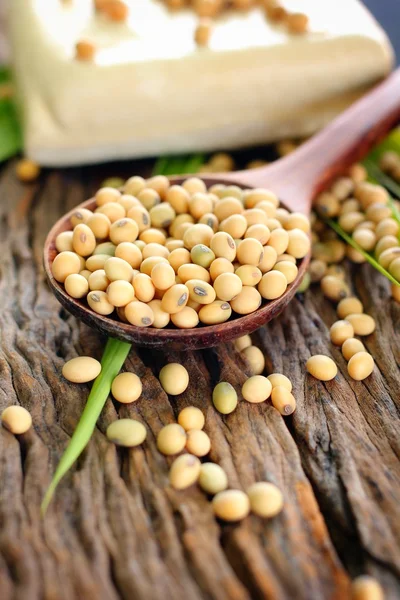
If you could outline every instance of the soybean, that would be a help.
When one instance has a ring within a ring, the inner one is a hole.
[[[135,447],[142,444],[146,438],[147,432],[143,424],[136,420],[127,418],[114,421],[108,427],[106,433],[108,439],[117,445],[125,447]]]
[[[12,433],[17,435],[25,433],[29,430],[32,424],[32,418],[30,414],[23,406],[13,405],[6,408],[1,414],[1,419],[2,425]]]
[[[218,493],[213,497],[212,506],[213,510],[216,516],[221,519],[228,522],[235,522],[244,519],[249,514],[250,508],[250,502],[248,497],[242,490],[226,490]]]
[[[250,503],[251,511],[258,516],[265,518],[273,518],[281,512],[283,507],[283,496],[278,487],[271,483],[267,482],[257,482],[252,485],[246,490]]]
[[[374,368],[374,360],[370,354],[364,351],[360,351],[353,355],[350,359],[348,363],[348,372],[350,376],[354,379],[358,381],[363,380],[369,376],[372,372]]]
[[[62,371],[63,376],[69,381],[76,383],[85,383],[94,380],[101,372],[101,363],[94,358],[82,356],[71,359],[64,364]]]
[[[213,403],[215,407],[220,413],[225,414],[229,414],[233,412],[237,406],[238,400],[236,391],[230,383],[226,382],[220,382],[214,388],[212,397]]]
[[[177,363],[169,363],[162,368],[159,375],[160,382],[164,390],[170,395],[178,395],[183,393],[186,389],[189,383],[189,376],[187,371],[184,366]]]
[[[187,440],[187,436],[185,431],[181,425],[173,423],[163,427],[158,434],[157,439],[157,447],[160,452],[166,455],[172,455],[180,453],[184,448]]]
[[[139,398],[142,392],[142,384],[140,378],[136,374],[129,372],[124,372],[116,376],[112,382],[111,391],[114,398],[119,402],[125,404],[134,402]]]
[[[349,338],[345,340],[342,346],[342,353],[345,359],[349,361],[356,353],[365,351],[365,347],[361,341],[355,338]]]
[[[209,453],[211,446],[211,442],[209,436],[203,431],[199,429],[192,429],[187,431],[187,435],[186,448],[188,452],[196,456],[201,457],[205,456]]]
[[[186,489],[195,483],[199,478],[201,466],[200,460],[196,456],[189,454],[183,454],[175,459],[171,466],[169,474],[169,480],[172,487],[179,490]]]
[[[337,367],[333,360],[329,357],[324,355],[314,355],[307,360],[306,367],[307,371],[313,376],[317,379],[324,381],[329,381],[335,378],[337,374]]]
[[[296,402],[294,397],[290,391],[286,387],[282,386],[276,386],[272,388],[271,397],[272,405],[279,411],[281,415],[286,416],[290,415],[295,411],[296,407]]]
[[[258,403],[263,402],[270,397],[272,389],[272,385],[270,381],[265,377],[261,375],[255,375],[246,380],[242,387],[242,394],[244,399],[251,403]]]
[[[201,466],[198,482],[202,490],[209,494],[214,495],[224,490],[228,487],[228,479],[226,474],[224,470],[218,465],[214,463],[209,462],[207,463],[203,463]]]
[[[250,371],[252,375],[260,375],[264,371],[265,365],[265,359],[263,354],[259,348],[252,345],[242,350],[242,355],[245,356],[250,366]]]
[[[192,406],[188,406],[181,410],[178,416],[178,423],[187,431],[194,429],[199,430],[203,429],[205,422],[205,418],[203,412],[199,408]]]
[[[349,338],[353,338],[354,334],[354,330],[352,325],[349,321],[345,320],[341,320],[336,322],[331,326],[330,331],[330,338],[333,344],[341,347],[343,343]]]

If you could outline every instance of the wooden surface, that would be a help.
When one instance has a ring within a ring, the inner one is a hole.
[[[255,406],[242,401],[233,414],[224,418],[213,410],[210,398],[212,386],[221,378],[239,387],[245,377],[246,364],[230,345],[193,353],[132,351],[125,367],[143,377],[144,391],[141,399],[132,406],[117,406],[109,399],[91,444],[73,471],[63,481],[44,522],[39,517],[39,505],[56,464],[80,416],[90,388],[67,383],[60,375],[65,360],[84,353],[100,358],[105,339],[67,315],[47,288],[42,267],[42,250],[46,233],[61,214],[84,200],[110,171],[89,169],[44,173],[40,182],[29,188],[16,182],[12,162],[0,172],[0,332],[0,409],[18,402],[32,412],[35,428],[18,439],[0,427],[0,596],[2,600],[212,599],[347,600],[350,577],[367,572],[379,577],[390,599],[400,598],[400,462],[399,424],[400,306],[390,299],[387,283],[367,266],[357,267],[350,272],[354,286],[369,313],[377,319],[377,332],[364,340],[377,362],[374,374],[364,382],[348,381],[345,361],[328,340],[328,327],[335,319],[334,307],[315,289],[294,300],[284,314],[254,335],[254,342],[264,350],[269,371],[281,371],[292,378],[298,410],[285,420],[267,403]],[[168,459],[156,452],[154,438],[162,425],[174,421],[179,410],[190,403],[202,408],[206,415],[206,430],[212,439],[211,459],[226,468],[231,487],[245,487],[257,480],[271,480],[282,488],[285,499],[284,513],[269,523],[251,515],[239,525],[223,525],[213,518],[206,496],[196,488],[176,493],[167,486]],[[150,433],[142,448],[122,452],[106,441],[104,431],[118,414],[142,419]],[[168,360],[181,360],[190,372],[190,386],[182,396],[169,400],[158,383],[157,370]],[[341,369],[335,381],[324,384],[305,375],[304,364],[310,353],[331,353]],[[125,165],[125,173],[113,171],[115,175],[134,173]]]

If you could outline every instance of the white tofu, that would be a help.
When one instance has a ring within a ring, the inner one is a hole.
[[[45,166],[69,165],[152,155],[235,148],[263,143],[286,137],[307,136],[319,129],[367,89],[390,71],[393,59],[391,47],[383,31],[358,0],[288,0],[283,4],[289,9],[305,12],[310,18],[310,33],[301,36],[289,35],[283,27],[272,25],[259,7],[245,13],[231,12],[217,19],[208,48],[197,48],[192,38],[198,17],[190,10],[170,13],[159,0],[130,0],[130,20],[124,24],[110,22],[94,13],[91,0],[12,0],[10,8],[10,28],[17,87],[23,117],[26,155]],[[75,43],[83,37],[93,41],[98,49],[94,62],[87,63],[74,59]]]

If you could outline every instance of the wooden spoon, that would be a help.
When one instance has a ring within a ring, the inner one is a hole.
[[[314,197],[336,177],[344,173],[353,164],[364,157],[372,147],[400,121],[400,70],[396,70],[390,77],[353,105],[323,130],[290,155],[277,161],[270,166],[226,174],[201,176],[208,187],[216,183],[235,184],[243,188],[265,187],[278,194],[284,208],[309,214]],[[252,332],[278,315],[293,297],[306,271],[310,256],[305,257],[298,265],[299,271],[295,280],[281,297],[265,304],[252,314],[232,319],[222,324],[199,327],[187,330],[170,328],[165,329],[141,328],[93,312],[84,301],[71,298],[54,278],[51,272],[51,265],[56,255],[55,240],[59,233],[71,229],[70,218],[78,207],[58,220],[51,230],[45,242],[44,255],[44,267],[51,289],[62,305],[75,316],[102,333],[142,346],[161,347],[167,344],[172,348],[181,350],[211,347]],[[96,207],[92,198],[79,206],[91,209]],[[173,183],[181,183],[188,176],[172,178]]]

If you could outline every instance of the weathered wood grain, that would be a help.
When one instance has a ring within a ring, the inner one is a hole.
[[[133,349],[125,366],[143,378],[143,395],[135,405],[118,406],[109,399],[87,450],[62,483],[44,522],[39,517],[39,506],[50,477],[82,411],[89,387],[70,384],[60,376],[63,361],[83,352],[100,358],[105,340],[64,313],[47,288],[41,264],[44,238],[51,225],[63,212],[85,199],[105,172],[92,169],[45,173],[37,185],[25,188],[16,182],[11,163],[0,173],[0,409],[17,402],[31,411],[35,428],[18,439],[0,428],[0,592],[2,600],[149,599],[301,599],[308,600],[345,599],[349,597],[349,583],[352,576],[369,571],[381,580],[391,600],[400,597],[400,500],[399,423],[400,307],[390,300],[386,283],[366,266],[350,271],[352,282],[368,310],[378,321],[378,332],[365,340],[376,359],[376,371],[366,382],[350,382],[339,350],[330,345],[327,327],[334,321],[334,308],[314,289],[302,299],[295,299],[282,316],[255,334],[254,339],[266,354],[268,370],[280,370],[292,378],[298,407],[293,417],[285,420],[268,404],[254,405],[242,402],[234,413],[224,418],[211,407],[211,388],[220,379],[228,380],[239,390],[248,366],[230,345],[182,355]],[[174,421],[181,407],[191,404],[198,406],[206,413],[206,429],[212,440],[211,459],[226,468],[231,486],[244,489],[254,481],[267,479],[282,487],[286,509],[270,523],[251,516],[236,526],[215,521],[206,496],[196,487],[181,493],[168,488],[168,466],[172,460],[157,453],[154,439],[162,425]],[[119,414],[140,419],[150,431],[144,446],[133,450],[119,450],[105,439],[105,428]],[[157,380],[158,371],[167,360],[181,360],[190,371],[190,386],[183,395],[169,400]],[[304,375],[304,364],[310,353],[330,352],[341,368],[337,380],[324,384]]]

